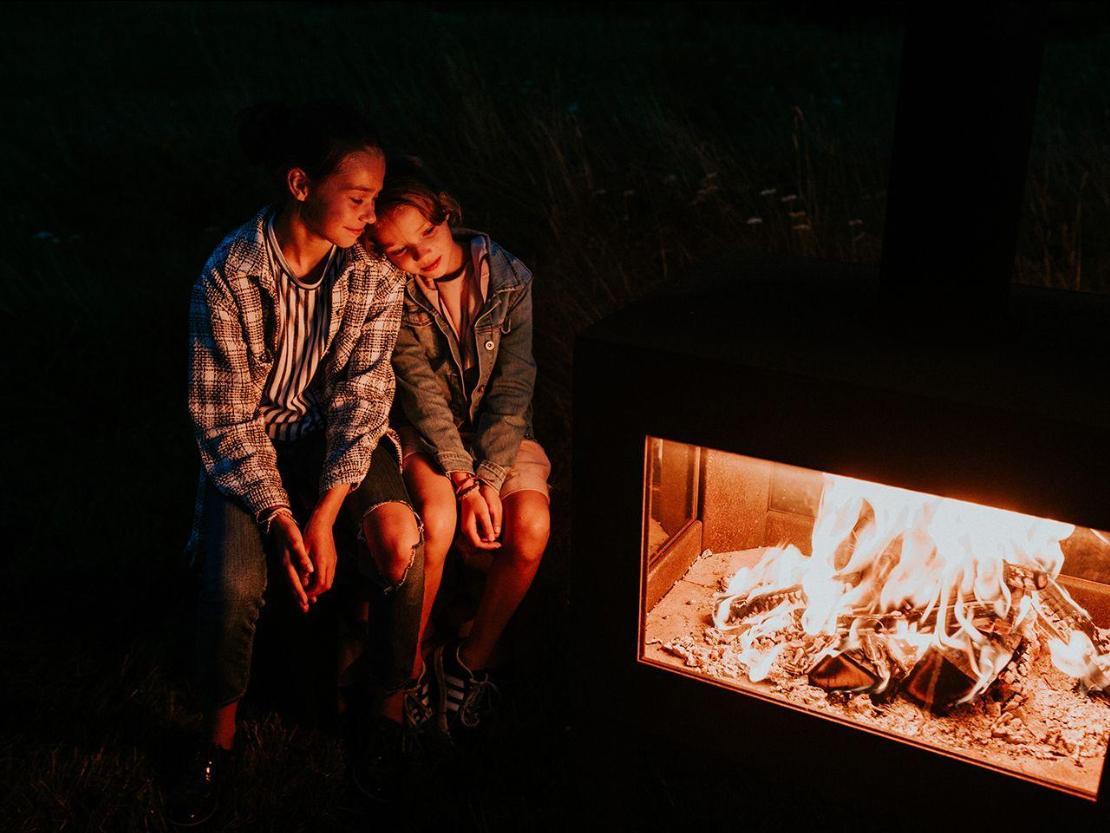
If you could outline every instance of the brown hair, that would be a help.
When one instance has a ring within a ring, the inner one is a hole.
[[[446,221],[452,229],[462,222],[462,213],[458,202],[424,165],[420,159],[414,156],[389,156],[387,163],[387,170],[382,190],[376,199],[375,208],[378,216],[384,216],[397,207],[407,205],[416,209],[430,223],[438,225]]]
[[[292,167],[300,167],[314,180],[325,178],[333,173],[349,153],[362,150],[384,155],[378,135],[366,117],[357,109],[335,101],[317,101],[297,105],[265,100],[249,107],[237,114],[236,121],[241,146],[247,158],[264,168],[280,195],[286,196],[285,176]]]

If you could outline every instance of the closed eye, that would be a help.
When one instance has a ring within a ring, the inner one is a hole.
[[[430,237],[435,230],[435,226],[429,225],[424,229],[423,234],[424,237]]]

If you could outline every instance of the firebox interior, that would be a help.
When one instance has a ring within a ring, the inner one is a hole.
[[[645,448],[639,661],[1094,800],[1110,738],[1110,534],[1085,527],[649,436]]]

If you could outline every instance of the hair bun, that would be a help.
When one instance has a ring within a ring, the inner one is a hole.
[[[246,157],[252,162],[260,165],[267,169],[276,168],[283,164],[287,155],[284,138],[288,133],[293,120],[293,114],[289,105],[276,101],[262,101],[246,108],[236,116],[236,125],[240,145]]]

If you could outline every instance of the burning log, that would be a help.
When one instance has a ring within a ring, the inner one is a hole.
[[[808,674],[809,684],[829,690],[865,691],[879,686],[881,677],[862,655],[862,651],[855,650],[827,655],[818,661]]]
[[[1050,635],[1068,644],[1072,631],[1079,631],[1087,636],[1100,654],[1110,652],[1110,634],[1097,626],[1093,621],[1087,611],[1072,599],[1069,593],[1054,580],[1048,579],[1044,588],[1039,591],[1036,598],[1040,615],[1038,621]]]
[[[851,646],[842,650],[826,650],[819,655],[808,672],[809,684],[829,690],[865,691],[877,694],[895,692],[906,671],[886,646],[886,635],[870,630],[858,628],[844,636]]]
[[[912,700],[936,713],[943,713],[969,695],[975,688],[977,677],[972,671],[966,655],[959,651],[931,646],[922,658],[915,665],[906,679],[902,691]]]
[[[720,602],[714,615],[714,622],[718,628],[734,627],[744,624],[750,618],[769,612],[784,603],[801,606],[806,602],[801,585],[793,585],[782,589],[756,596],[747,595],[727,597]]]
[[[1003,563],[1003,581],[1011,590],[1025,594],[1044,589],[1051,580],[1047,573],[1007,561]]]
[[[989,690],[993,699],[1001,703],[1003,714],[1017,712],[1026,700],[1027,694],[1027,684],[1033,663],[1039,653],[1041,644],[1036,631],[1031,629],[1029,638],[1023,640],[1005,669],[998,677]]]

